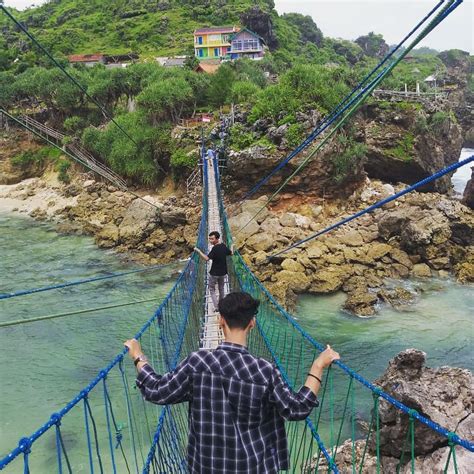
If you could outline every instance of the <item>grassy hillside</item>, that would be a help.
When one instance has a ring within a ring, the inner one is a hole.
[[[166,55],[185,53],[193,49],[192,33],[195,28],[208,25],[229,24],[238,24],[241,13],[256,5],[266,12],[274,12],[271,0],[104,0],[53,0],[43,5],[20,12],[13,10],[14,15],[24,23],[46,46],[57,54],[88,53],[94,52],[123,53],[133,50],[143,54]],[[7,31],[6,35],[9,43],[13,43],[16,35],[10,21],[2,15],[0,22],[3,31]],[[20,45],[19,49],[28,48],[27,44]]]

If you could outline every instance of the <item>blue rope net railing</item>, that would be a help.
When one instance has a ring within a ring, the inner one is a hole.
[[[411,462],[413,472],[418,443],[417,438],[425,436],[429,432],[437,434],[439,446],[448,446],[450,451],[445,468],[457,473],[456,450],[463,449],[474,451],[474,442],[463,439],[432,421],[415,410],[402,404],[338,360],[327,373],[320,391],[320,407],[314,410],[306,422],[290,423],[287,428],[293,472],[317,472],[322,469],[339,473],[337,458],[343,442],[348,440],[344,449],[348,449],[352,457],[350,472],[366,472],[369,455],[375,458],[374,470],[379,472],[383,469],[382,456],[395,453],[398,458],[397,473],[406,462]],[[310,336],[297,322],[275,299],[249,269],[240,254],[236,252],[229,267],[229,275],[232,289],[238,289],[248,292],[261,302],[257,318],[258,330],[250,334],[249,347],[251,352],[275,362],[290,385],[297,389],[303,384],[311,362],[325,347]],[[380,420],[380,405],[390,404],[401,414],[407,440],[399,446],[387,448],[390,441],[382,430]],[[229,246],[232,242],[232,236],[221,196],[220,205],[225,239]],[[366,424],[357,421],[361,416],[366,419]],[[435,178],[441,176],[439,172],[434,174]],[[461,165],[472,162],[471,158]]]
[[[159,465],[156,458],[147,459],[157,426],[162,422],[169,409],[145,403],[140,393],[134,386],[135,372],[132,364],[125,363],[125,348],[82,390],[67,404],[31,435],[21,439],[17,447],[0,460],[0,470],[9,466],[17,472],[75,472],[86,469],[92,472],[106,473],[141,472],[147,462],[153,466]],[[193,336],[199,329],[203,292],[200,286],[204,280],[205,264],[194,254],[170,291],[154,314],[143,326],[136,335],[157,371],[164,372],[172,368],[182,353],[196,349],[198,339]],[[207,212],[203,212],[197,238],[197,244],[202,246],[207,240]],[[203,192],[203,210],[207,209],[207,193]],[[178,425],[172,420],[173,427]]]

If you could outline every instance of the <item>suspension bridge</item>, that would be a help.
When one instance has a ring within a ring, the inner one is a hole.
[[[126,352],[124,348],[73,398],[33,433],[20,439],[13,450],[0,459],[0,469],[8,468],[15,472],[103,472],[187,473],[188,410],[186,405],[157,406],[145,402],[134,386],[134,368],[125,360]],[[448,454],[440,470],[458,473],[457,458],[463,451],[474,452],[474,444],[432,421],[412,407],[406,406],[373,384],[341,361],[336,361],[326,373],[320,392],[320,405],[305,421],[288,423],[287,430],[291,464],[288,472],[384,472],[381,408],[391,406],[400,416],[401,442],[390,449],[397,454],[396,472],[415,472],[418,438],[429,432],[437,439],[437,445],[448,447]],[[173,287],[152,316],[136,334],[156,371],[161,373],[173,370],[182,359],[198,348],[214,348],[222,339],[207,288],[208,264],[194,252]],[[309,364],[325,347],[309,335],[266,289],[246,265],[238,251],[229,260],[227,290],[248,292],[261,302],[255,331],[250,334],[248,343],[251,353],[271,361],[278,367],[287,383],[296,390],[304,382]],[[461,4],[461,0],[441,0],[422,20],[341,102],[292,153],[247,193],[246,198],[256,193],[275,174],[319,137],[323,140],[305,157],[296,170],[272,195],[267,203],[273,199],[297,172],[301,171],[313,156],[350,117],[377,86],[416,44]],[[201,249],[206,249],[209,230],[220,230],[224,240],[230,247],[233,237],[228,222],[222,194],[218,162],[204,159],[204,143],[202,149],[202,210],[196,245]],[[474,161],[472,156],[462,162],[449,166],[403,191],[278,252],[299,248],[307,242],[430,182]],[[68,285],[86,284],[90,279],[0,295],[3,300],[41,291],[50,291]],[[350,446],[350,468],[340,466],[341,447]],[[363,427],[356,421],[362,412],[368,422]],[[416,33],[415,39],[400,53],[400,47]],[[22,124],[5,110],[4,115]],[[37,44],[37,39],[20,27]],[[50,53],[38,46],[50,57]]]

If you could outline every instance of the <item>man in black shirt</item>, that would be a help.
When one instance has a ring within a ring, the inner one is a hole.
[[[227,266],[226,257],[233,254],[233,244],[230,250],[225,244],[220,242],[220,235],[218,231],[214,231],[209,234],[209,243],[213,246],[208,255],[204,254],[201,250],[196,247],[194,249],[205,261],[212,260],[212,264],[210,269],[208,282],[210,294],[215,311],[218,311],[218,304],[219,300],[223,299],[225,295],[225,277],[227,274]],[[219,291],[219,299],[217,298],[216,289],[217,284]]]

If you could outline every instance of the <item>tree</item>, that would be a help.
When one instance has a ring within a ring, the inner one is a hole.
[[[359,45],[367,56],[373,57],[380,58],[384,57],[389,51],[389,47],[383,38],[382,34],[376,34],[373,32],[371,32],[367,35],[361,36],[355,40],[355,43]]]
[[[238,81],[233,84],[230,95],[232,102],[238,104],[250,104],[254,103],[257,99],[258,94],[260,90],[258,86],[251,82],[247,81]]]
[[[307,15],[306,16],[299,13],[287,13],[282,16],[287,22],[294,26],[299,30],[301,42],[306,43],[315,43],[318,47],[322,45],[323,38],[323,34],[314,21],[311,16]]]
[[[189,84],[182,78],[178,78],[172,79],[165,79],[153,83],[145,88],[137,97],[137,104],[151,120],[155,126],[161,121],[168,121],[177,122],[183,113],[193,105],[193,90]]]

